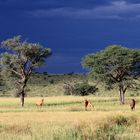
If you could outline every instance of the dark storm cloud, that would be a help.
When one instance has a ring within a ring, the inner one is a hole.
[[[53,53],[52,57],[47,60],[47,65],[40,69],[40,71],[54,72],[58,73],[67,72],[82,72],[81,60],[86,54],[95,52],[99,51],[109,45],[113,44],[117,44],[132,48],[139,48],[140,40],[139,42],[140,30],[139,26],[140,10],[140,0],[0,0],[0,41],[7,39],[20,34],[24,38],[28,38],[29,42],[38,42],[44,46],[52,49]]]
[[[0,0],[0,10],[8,10],[6,11],[13,10],[17,11],[20,10],[24,10],[22,11],[28,10],[32,11],[33,10],[44,10],[58,8],[64,8],[68,7],[75,8],[91,8],[95,7],[99,5],[103,5],[109,2],[108,0],[101,0],[103,1],[95,0]]]
[[[26,13],[30,15],[30,16],[38,18],[55,17],[65,17],[85,19],[120,19],[139,19],[140,17],[140,3],[132,3],[124,1],[112,1],[104,5],[99,5],[92,8],[80,8],[64,7],[58,8],[46,9],[39,9],[34,11],[30,11]]]
[[[64,0],[1,0],[0,3],[0,13],[3,14],[4,12],[8,14],[9,13],[13,13],[18,16],[23,16],[39,18],[58,17],[84,19],[111,19],[139,19],[140,17],[140,3],[136,0],[135,1],[129,0],[104,0],[100,1],[96,0],[72,0],[68,1]]]

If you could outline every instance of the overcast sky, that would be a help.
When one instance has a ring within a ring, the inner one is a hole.
[[[21,35],[30,42],[38,42],[44,46],[52,49],[53,54],[47,62],[46,66],[41,69],[41,71],[46,71],[50,73],[56,73],[79,72],[85,72],[81,65],[81,60],[86,54],[95,52],[105,48],[109,45],[116,44],[125,46],[131,48],[140,48],[140,0],[0,0],[0,41],[10,38],[17,35]]]

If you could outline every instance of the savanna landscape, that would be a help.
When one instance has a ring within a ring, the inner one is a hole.
[[[0,0],[0,140],[140,140],[140,38],[140,0]]]
[[[87,76],[82,74],[61,74],[56,75],[44,73],[45,74],[36,73],[31,78],[29,82],[28,88],[26,89],[27,95],[25,98],[25,103],[24,107],[20,107],[20,102],[18,97],[14,97],[15,95],[15,91],[11,86],[7,91],[4,85],[0,88],[6,91],[1,91],[0,106],[0,130],[1,140],[26,140],[24,139],[33,140],[63,140],[61,139],[70,140],[131,140],[139,140],[140,134],[140,103],[139,90],[137,91],[129,90],[126,94],[126,99],[124,105],[120,105],[118,97],[118,89],[108,90],[102,85],[98,84],[98,90],[93,94],[87,96],[65,95],[65,91],[64,84],[70,81],[81,82],[85,81]],[[85,111],[84,104],[84,99],[88,99],[92,103],[93,107]],[[136,106],[134,111],[131,111],[130,106],[128,101],[133,98],[136,100]],[[43,106],[36,106],[36,102],[42,97],[44,98],[44,102]],[[91,85],[95,83],[89,81]],[[8,80],[7,82],[9,85],[10,83]]]
[[[1,87],[0,92],[0,139],[3,140],[61,140],[132,140],[138,140],[140,137],[140,96],[139,98],[140,92],[140,49],[132,49],[118,45],[112,45],[105,48],[105,49],[95,53],[88,54],[82,58],[82,66],[88,70],[87,73],[74,73],[74,72],[63,74],[49,74],[46,72],[36,72],[40,67],[46,63],[46,59],[53,56],[51,49],[45,48],[38,43],[30,43],[25,40],[23,41],[19,35],[6,40],[1,43],[1,47],[5,51],[0,55],[1,60],[0,73],[1,77],[0,86]]]

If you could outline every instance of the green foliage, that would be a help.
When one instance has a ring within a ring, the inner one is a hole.
[[[95,93],[98,89],[97,90],[96,86],[92,86],[87,83],[76,83],[78,84],[70,85],[65,85],[64,87],[65,91],[64,94],[67,95],[74,95],[85,96],[91,94],[95,94]]]
[[[89,75],[93,78],[99,82],[104,82],[107,86],[108,89],[112,89],[114,85],[119,87],[120,93],[124,95],[124,92],[125,94],[127,88],[132,88],[138,84],[135,79],[139,77],[140,73],[140,49],[131,49],[124,47],[116,45],[112,45],[114,46],[110,46],[101,51],[96,53],[97,54],[90,54],[86,56],[83,60],[83,66],[89,70]],[[123,101],[123,96],[122,99]]]
[[[75,80],[77,82],[81,82],[85,80],[85,75],[81,74],[74,74],[70,76],[67,74],[50,74],[46,75],[39,73],[35,73],[33,72],[30,79],[29,79],[27,87],[25,89],[25,93],[27,93],[27,96],[37,96],[41,95],[46,96],[57,96],[64,95],[64,87],[63,89],[64,82],[72,81]],[[6,78],[4,82],[7,83],[1,87],[0,96],[12,96],[16,94],[15,93],[14,85],[13,81],[15,81],[15,78],[13,77],[11,78]],[[3,92],[7,93],[4,95]],[[26,89],[30,89],[30,91],[28,90]]]
[[[115,81],[119,81],[127,79],[127,77],[134,76],[134,74],[138,73],[139,71],[133,68],[137,66],[137,68],[140,61],[140,50],[136,49],[131,49],[120,46],[114,45],[106,48],[106,49],[96,53],[97,54],[90,54],[86,56],[83,60],[83,66],[88,69],[89,69],[91,76],[97,80],[103,81],[107,83],[111,83],[113,84],[117,82]]]
[[[21,36],[17,36],[6,40],[1,43],[1,47],[5,49],[7,51],[0,55],[2,72],[1,71],[2,75],[3,75],[8,78],[10,77],[14,77],[16,78],[11,80],[13,80],[16,87],[17,88],[20,95],[23,94],[24,96],[24,88],[25,88],[30,77],[33,71],[34,70],[39,67],[45,63],[45,59],[49,57],[51,54],[51,50],[48,48],[44,48],[38,43],[29,43],[26,41],[22,41]]]
[[[17,36],[7,40],[1,43],[1,46],[7,50],[7,52],[1,54],[1,63],[2,69],[6,69],[8,71],[12,72],[12,74],[15,74],[18,78],[20,74],[19,75],[21,69],[24,69],[26,74],[28,73],[28,72],[31,68],[34,69],[40,66],[44,63],[46,58],[51,54],[51,50],[47,48],[43,48],[40,44],[34,43],[29,43],[26,41],[21,41],[21,36]]]
[[[98,89],[97,90],[96,86],[92,86],[86,83],[79,83],[75,85],[74,88],[74,95],[78,95],[85,96],[91,94],[95,94],[95,93]]]

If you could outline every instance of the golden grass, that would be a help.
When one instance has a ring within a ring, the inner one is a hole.
[[[34,140],[59,140],[63,139],[70,140],[87,140],[85,139],[94,140],[98,140],[98,139],[102,140],[101,137],[105,138],[104,140],[110,137],[114,137],[119,140],[123,140],[130,138],[129,140],[138,139],[140,136],[140,116],[139,118],[140,112],[140,104],[139,106],[140,97],[137,97],[136,100],[137,102],[135,111],[131,111],[129,105],[127,104],[120,106],[117,97],[97,97],[91,96],[87,97],[67,96],[60,96],[56,97],[45,97],[45,105],[42,107],[36,107],[35,104],[38,97],[26,98],[25,101],[25,107],[21,108],[19,105],[19,98],[0,98],[0,130],[1,140],[19,140],[23,139]],[[84,98],[90,99],[92,102],[95,108],[89,111],[84,111],[84,103],[83,105]],[[118,122],[123,123],[120,126]],[[128,122],[125,123],[126,119]]]

